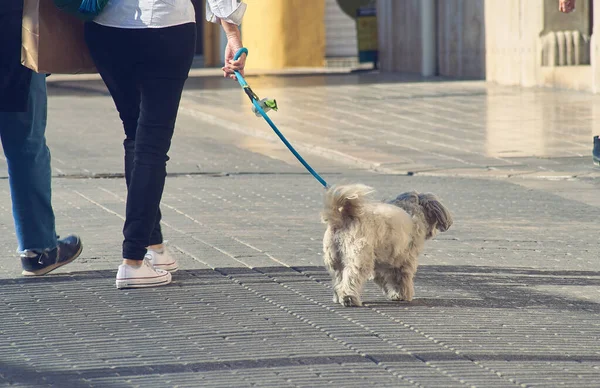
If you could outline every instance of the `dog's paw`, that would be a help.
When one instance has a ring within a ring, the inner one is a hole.
[[[405,301],[409,302],[412,300],[412,296],[407,296],[409,297],[404,296],[397,292],[394,292],[387,295],[390,300],[397,301]]]
[[[334,293],[333,298],[332,297],[333,302],[337,304],[338,303],[340,303],[340,300],[338,295],[336,294],[338,293]]]
[[[343,305],[346,307],[358,307],[362,306],[362,302],[357,298],[356,297],[347,295],[343,297],[342,304]]]

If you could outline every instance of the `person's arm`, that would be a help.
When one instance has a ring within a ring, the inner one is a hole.
[[[242,55],[238,60],[234,61],[233,58],[236,52],[243,47],[241,39],[241,34],[238,26],[241,24],[246,8],[246,4],[236,0],[206,0],[206,15],[207,21],[221,24],[227,38],[227,43],[225,51],[224,65],[222,69],[225,77],[229,77],[235,79],[234,71],[238,71],[243,75],[244,65],[245,67],[246,54]]]
[[[560,11],[564,13],[568,13],[572,12],[575,8],[575,0],[559,0],[559,11]]]
[[[227,38],[227,45],[225,50],[224,67],[222,68],[225,77],[229,76],[230,78],[235,79],[234,71],[239,71],[243,77],[244,71],[246,56],[246,54],[242,54],[239,59],[234,61],[233,58],[238,50],[243,47],[241,39],[241,35],[238,26],[221,19],[221,25]]]

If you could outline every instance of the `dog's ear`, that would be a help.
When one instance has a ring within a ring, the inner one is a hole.
[[[436,196],[430,193],[418,194],[418,200],[424,211],[425,216],[430,225],[435,225],[439,231],[444,232],[448,230],[453,223],[453,219],[450,213],[442,203],[438,200]]]

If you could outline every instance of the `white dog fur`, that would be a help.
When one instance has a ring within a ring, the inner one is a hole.
[[[359,184],[331,187],[326,191],[322,221],[328,225],[323,242],[323,248],[325,265],[332,277],[334,293],[333,301],[349,307],[362,305],[361,294],[365,282],[372,278],[389,299],[411,301],[414,295],[413,279],[418,265],[418,257],[423,249],[425,241],[435,236],[438,231],[445,232],[452,224],[452,216],[433,194],[412,192],[403,193],[394,200],[387,203],[371,201],[367,196],[375,191],[371,187]]]

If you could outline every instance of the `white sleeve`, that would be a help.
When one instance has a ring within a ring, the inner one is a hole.
[[[206,0],[206,20],[213,23],[218,23],[220,19],[225,20],[225,21],[239,26],[241,24],[247,5],[239,0]]]

